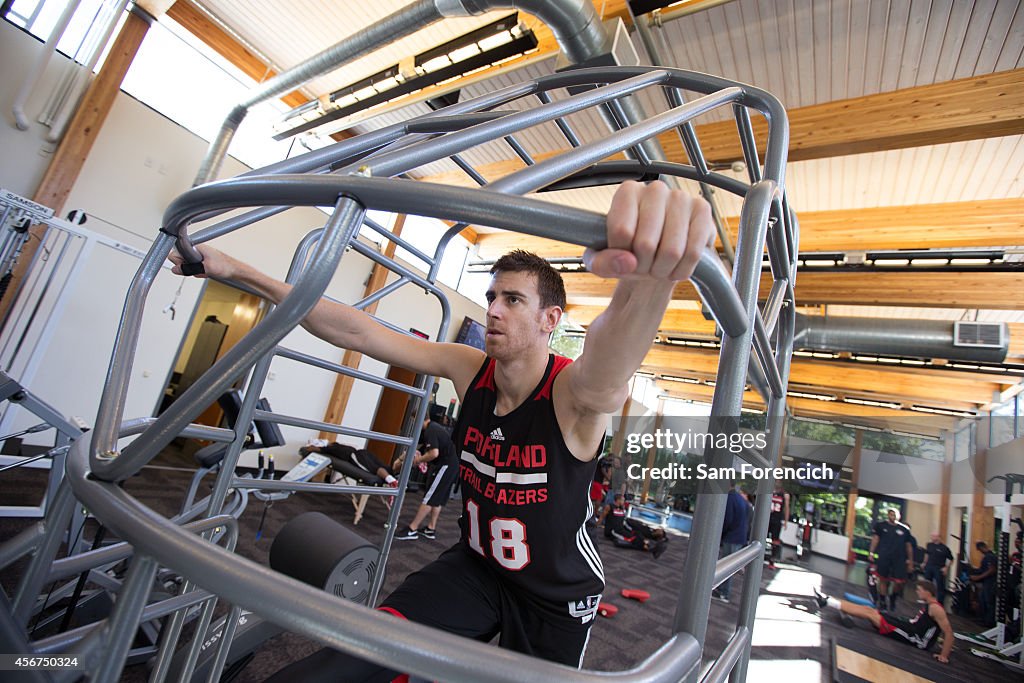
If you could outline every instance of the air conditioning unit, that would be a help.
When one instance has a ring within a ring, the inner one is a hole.
[[[1008,331],[1006,324],[1002,323],[954,322],[954,346],[963,347],[990,348],[1005,348],[1007,343]]]

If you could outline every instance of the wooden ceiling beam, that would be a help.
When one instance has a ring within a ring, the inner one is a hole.
[[[1024,309],[1024,272],[889,272],[873,270],[869,271],[817,272],[803,272],[799,274],[795,294],[799,304],[834,304],[1017,310]],[[581,305],[607,305],[614,290],[615,281],[602,279],[585,272],[563,273],[569,303]],[[690,282],[679,282],[672,298],[682,300],[698,300],[696,292]],[[760,292],[765,295],[771,288],[771,275],[765,272],[762,276]]]
[[[788,158],[789,162],[899,149],[1013,135],[1024,133],[1024,68],[825,103],[789,110],[790,141]],[[707,161],[722,163],[743,159],[734,120],[697,126],[697,135]],[[667,155],[674,160],[686,157],[677,135],[661,136]],[[755,115],[752,123],[763,159],[767,125],[763,117]]]
[[[955,418],[931,415],[913,411],[878,408],[850,404],[789,397],[786,404],[797,417],[809,417],[833,421],[860,424],[936,437],[953,428]],[[713,388],[699,385],[672,385],[677,383],[657,382],[659,390],[666,396],[699,402],[710,403],[713,395]],[[764,409],[764,403],[756,392],[746,391],[743,400],[743,408]]]
[[[716,323],[712,320],[707,320],[697,308],[684,308],[682,309],[669,309],[664,316],[659,331],[667,334],[684,332],[690,335],[714,338]],[[571,322],[587,327],[605,308],[600,306],[583,306],[573,305],[567,307],[567,313]]]
[[[937,370],[863,366],[856,364],[806,360],[794,357],[791,367],[790,382],[795,385],[818,387],[822,393],[840,393],[844,395],[861,396],[874,394],[901,398],[900,402],[942,406],[947,397],[960,403],[985,404],[991,401],[994,394],[1016,383],[1018,378]],[[643,370],[686,377],[695,372],[707,376],[714,375],[718,369],[718,351],[675,346],[655,345],[648,353],[642,365]]]
[[[1018,245],[1024,232],[1024,198],[1003,199],[829,211],[798,212],[800,224],[800,247],[802,252],[837,252],[897,249],[916,249],[926,244],[929,249],[973,247],[994,247]],[[512,248],[522,248],[546,258],[579,258],[584,250],[580,246],[504,231],[480,233],[478,242],[480,257],[486,259],[496,258]],[[732,244],[736,243],[738,217],[725,217]]]
[[[798,108],[789,110],[790,142],[788,158],[790,162],[1013,135],[1024,133],[1024,68]],[[730,120],[695,126],[705,158],[711,163],[728,163],[743,159],[734,121]],[[678,163],[689,163],[678,134],[671,132],[658,136],[667,158]],[[486,178],[497,178],[523,166],[518,160],[502,160],[476,168]],[[471,182],[462,172],[425,176],[421,180],[468,186]],[[762,116],[753,116],[753,125],[763,159],[766,124]],[[536,157],[542,159],[561,152],[552,150]]]

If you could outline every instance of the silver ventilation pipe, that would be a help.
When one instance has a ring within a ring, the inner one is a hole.
[[[457,16],[476,15],[497,9],[508,8],[520,10],[533,15],[545,23],[552,31],[561,49],[571,63],[580,63],[604,53],[608,47],[608,36],[592,3],[587,0],[436,0],[437,8],[446,16]]]
[[[274,97],[286,94],[313,78],[328,72],[343,64],[369,53],[388,43],[412,33],[443,18],[434,0],[420,0],[413,4],[388,16],[293,67],[262,83],[249,92],[247,96],[233,108],[224,121],[217,135],[211,143],[197,173],[194,185],[199,185],[215,179],[234,135],[251,107]]]
[[[590,0],[418,0],[417,2],[392,14],[256,87],[229,113],[208,149],[193,184],[199,185],[215,179],[235,132],[246,116],[250,108],[268,99],[290,92],[310,80],[446,17],[471,16],[502,8],[520,9],[537,17],[551,29],[560,47],[570,61],[580,63],[606,52],[609,41],[606,32]],[[642,116],[628,105],[627,117],[642,120]]]
[[[982,345],[973,340],[957,340],[956,323],[949,321],[906,319],[818,316],[797,315],[794,348],[808,350],[862,353],[921,358],[936,358],[982,362],[1003,362],[1008,352],[1009,336],[1006,324],[984,323],[993,327],[995,342]]]

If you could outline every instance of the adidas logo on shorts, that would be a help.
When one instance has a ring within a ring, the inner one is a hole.
[[[594,619],[601,599],[601,595],[592,595],[582,599],[568,602],[569,613],[572,617],[581,618],[581,623],[586,623]]]
[[[495,428],[490,434],[489,438],[493,441],[504,441],[505,439],[502,433],[500,428]]]

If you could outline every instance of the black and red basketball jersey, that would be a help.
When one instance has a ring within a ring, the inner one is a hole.
[[[785,493],[777,491],[772,493],[771,500],[771,517],[776,517],[780,518],[784,515]]]
[[[460,456],[460,477],[463,492],[462,545],[502,575],[540,598],[556,601],[576,601],[600,594],[604,586],[603,568],[597,551],[584,526],[593,513],[589,492],[597,461],[582,462],[572,455],[564,441],[556,418],[551,393],[556,375],[571,363],[571,359],[550,355],[543,378],[526,401],[506,415],[496,416],[495,360],[487,357],[466,393],[455,434],[455,444]]]

